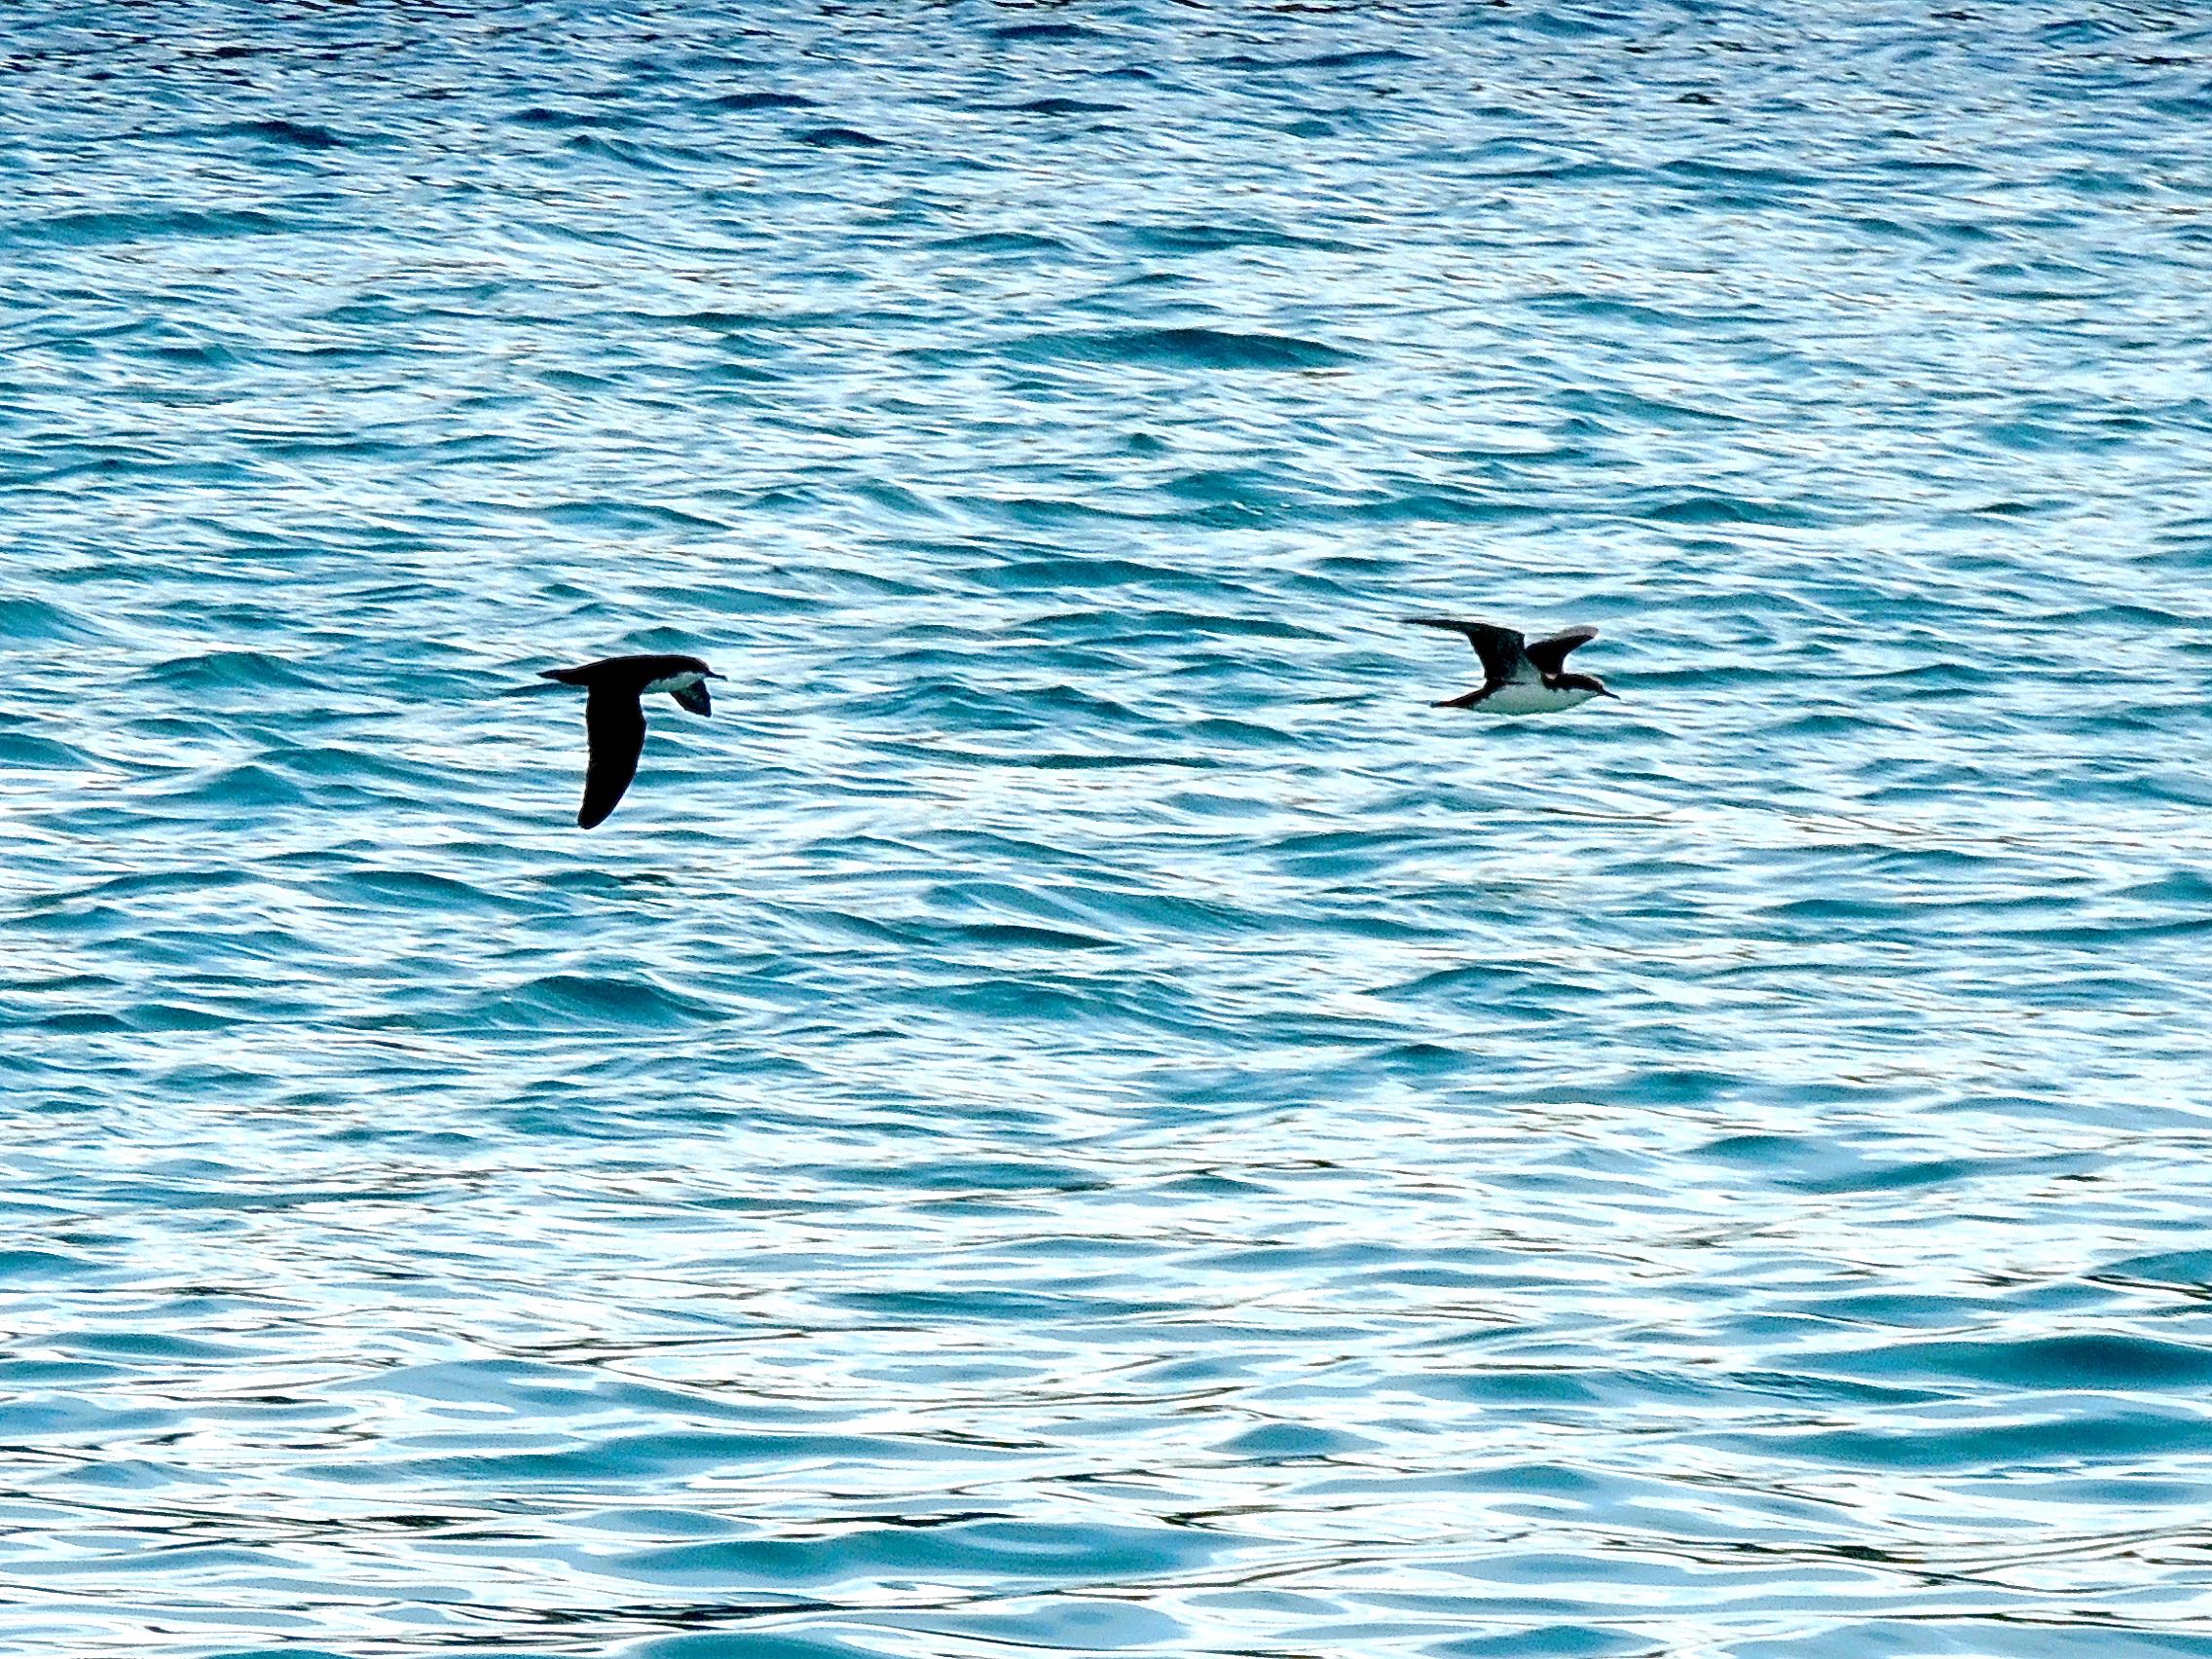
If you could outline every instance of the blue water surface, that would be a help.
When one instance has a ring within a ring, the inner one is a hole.
[[[192,4],[12,6],[0,20],[0,1647],[52,1655],[615,1655],[622,1659],[983,1659],[1027,1654],[2100,1658],[2212,1654],[2212,30],[2199,8],[2079,0],[1555,4]],[[657,698],[641,779],[609,824],[579,833],[582,702],[539,668],[645,649],[700,651],[732,678],[709,721]],[[1428,707],[1475,678],[1463,643],[1397,620],[1435,611],[1604,631],[1576,657],[1624,699],[1518,723]]]

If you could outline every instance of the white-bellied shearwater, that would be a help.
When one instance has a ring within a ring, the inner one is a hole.
[[[583,797],[576,821],[580,829],[594,828],[610,814],[633,780],[647,729],[641,702],[645,695],[665,692],[689,711],[705,717],[712,714],[707,679],[724,679],[697,657],[676,654],[645,654],[607,659],[572,668],[540,671],[543,678],[588,688],[586,715],[589,756]]]
[[[1459,697],[1437,701],[1435,707],[1475,708],[1503,716],[1564,711],[1597,696],[1615,697],[1597,677],[1565,672],[1566,655],[1598,636],[1596,627],[1580,627],[1532,643],[1526,643],[1522,633],[1484,622],[1433,617],[1405,618],[1406,623],[1458,631],[1467,637],[1484,667],[1485,684]]]

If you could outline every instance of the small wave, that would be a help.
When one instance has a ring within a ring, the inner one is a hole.
[[[606,1027],[675,1029],[710,1022],[719,1015],[707,1002],[672,991],[645,978],[568,974],[556,974],[534,979],[505,994],[486,997],[465,1016],[464,1025],[480,1020],[503,1029],[587,1028]]]
[[[147,677],[162,684],[178,687],[299,688],[313,684],[312,679],[287,659],[257,650],[233,648],[210,651],[169,659],[152,668]]]
[[[442,915],[474,912],[525,913],[535,907],[513,898],[448,876],[422,870],[370,869],[348,874],[335,883],[390,905],[433,911]]]
[[[79,771],[87,766],[88,758],[85,754],[57,741],[19,731],[0,731],[0,762],[29,770]]]
[[[165,798],[181,799],[228,808],[300,805],[309,799],[308,793],[274,767],[256,762],[246,762],[198,776],[183,788],[166,792]]]
[[[99,638],[103,631],[75,609],[56,601],[25,596],[0,596],[0,639],[18,641],[36,639],[81,641]]]

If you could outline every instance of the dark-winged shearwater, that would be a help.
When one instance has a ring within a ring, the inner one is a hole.
[[[582,802],[577,817],[578,828],[591,829],[608,817],[632,782],[647,729],[641,703],[644,695],[666,692],[686,709],[701,716],[711,716],[711,702],[705,680],[723,679],[699,658],[675,653],[621,656],[571,668],[541,671],[542,678],[588,688],[586,712],[589,756]]]
[[[1458,631],[1467,637],[1484,667],[1485,684],[1459,697],[1437,701],[1435,707],[1477,708],[1503,716],[1564,711],[1597,696],[1615,697],[1597,677],[1565,672],[1566,655],[1598,636],[1596,627],[1579,627],[1530,644],[1517,631],[1478,621],[1429,617],[1405,618],[1406,623]]]

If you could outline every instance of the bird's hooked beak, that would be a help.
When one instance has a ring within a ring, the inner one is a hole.
[[[1616,693],[1611,692],[1609,689],[1601,688],[1599,695],[1615,700],[1624,700]]]
[[[723,676],[717,672],[710,670],[702,677],[710,680],[726,681],[727,677]]]

